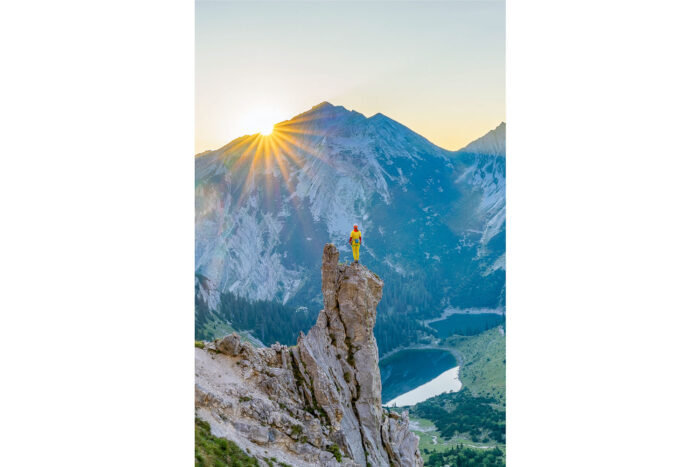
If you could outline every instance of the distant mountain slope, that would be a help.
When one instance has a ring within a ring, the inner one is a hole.
[[[490,143],[468,145],[464,151],[450,152],[438,147],[401,124],[381,114],[369,117],[325,102],[277,126],[271,136],[249,135],[236,139],[221,148],[199,154],[195,159],[196,284],[253,300],[277,300],[292,306],[321,306],[321,296],[313,286],[321,277],[316,259],[324,243],[332,242],[340,246],[341,260],[352,260],[347,238],[354,222],[363,232],[362,262],[383,276],[387,284],[379,315],[397,314],[404,317],[435,316],[447,305],[459,307],[495,307],[503,305],[505,280],[505,160],[492,149],[506,146],[496,140],[505,137],[505,123],[485,136]],[[377,326],[380,350],[389,344],[381,336],[383,324]],[[217,298],[207,295],[207,303],[218,303]]]
[[[474,141],[457,152],[476,154],[481,154],[501,156],[505,157],[506,151],[506,126],[503,121],[499,126],[492,130],[485,135]]]

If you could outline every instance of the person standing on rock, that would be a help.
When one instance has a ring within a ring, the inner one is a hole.
[[[355,224],[353,227],[353,231],[351,231],[349,242],[351,244],[354,261],[355,263],[359,263],[359,252],[362,241],[361,233],[358,229],[358,226]]]

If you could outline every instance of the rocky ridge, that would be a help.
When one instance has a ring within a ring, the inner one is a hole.
[[[383,281],[375,274],[360,264],[338,264],[339,252],[333,244],[326,244],[323,251],[322,286],[324,309],[319,312],[317,322],[306,335],[301,332],[295,347],[276,344],[268,348],[255,348],[235,333],[196,349],[196,415],[210,423],[213,435],[231,439],[258,459],[275,457],[278,461],[297,466],[423,466],[418,447],[418,437],[409,431],[408,415],[389,412],[381,407],[381,383],[376,342],[373,333],[377,307],[382,295]]]

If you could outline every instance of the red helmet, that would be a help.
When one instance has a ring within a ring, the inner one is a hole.
[[[355,224],[354,223],[353,228],[358,228],[358,226],[359,225]]]

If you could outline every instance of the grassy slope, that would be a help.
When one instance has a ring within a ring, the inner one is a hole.
[[[208,337],[203,340],[212,341],[227,336],[234,332],[237,333],[243,342],[250,342],[255,347],[260,347],[264,345],[257,339],[251,337],[249,331],[242,331],[234,329],[231,325],[217,316],[212,314],[214,318],[206,323],[203,327],[203,331]]]
[[[212,341],[215,339],[223,337],[230,334],[235,331],[233,327],[214,313],[211,313],[212,319],[206,322],[202,330],[202,333],[206,340]]]
[[[229,440],[212,436],[209,424],[199,419],[195,419],[195,465],[205,467],[213,466],[254,467],[259,467],[257,460],[249,456],[233,442]]]
[[[505,336],[501,334],[501,328],[495,328],[486,331],[476,336],[453,336],[445,339],[445,345],[457,349],[464,357],[464,364],[460,370],[459,375],[462,384],[471,391],[474,396],[489,397],[496,399],[505,407]]]

